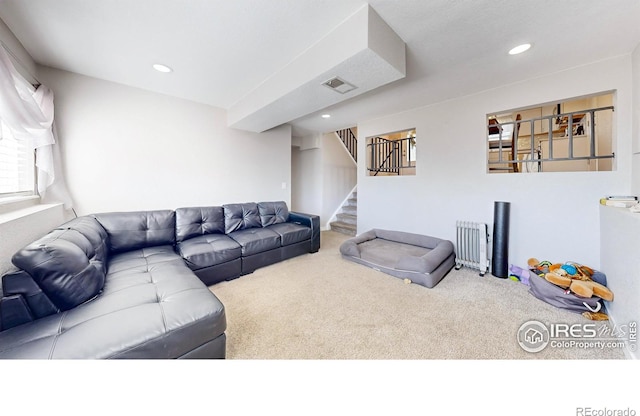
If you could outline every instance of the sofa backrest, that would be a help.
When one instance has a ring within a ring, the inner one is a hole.
[[[176,232],[176,242],[180,242],[200,235],[219,233],[225,233],[225,220],[223,207],[218,206],[212,207],[197,207],[179,208],[175,210]]]
[[[79,217],[64,224],[18,251],[12,258],[14,265],[29,274],[55,306],[62,311],[70,309],[96,296],[103,288],[106,274],[108,255],[108,237],[106,232],[94,218],[88,217]]]
[[[257,203],[250,202],[252,203],[245,203],[229,204],[223,205],[225,224],[225,233],[228,234],[235,231],[251,228],[262,227],[259,211]]]
[[[289,217],[289,211],[287,206],[284,201],[275,201],[273,202],[262,202],[258,203],[258,208],[262,226],[265,227],[274,224],[283,223],[288,221]]]
[[[94,214],[91,215],[102,225],[108,235],[109,249],[111,253],[118,253],[148,247],[175,244],[175,212],[172,210],[156,210],[154,211],[117,212]]]

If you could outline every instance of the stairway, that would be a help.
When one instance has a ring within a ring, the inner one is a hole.
[[[355,236],[357,231],[356,227],[357,225],[357,191],[354,191],[341,208],[341,212],[336,215],[337,219],[330,223],[331,230],[344,234],[352,236]]]

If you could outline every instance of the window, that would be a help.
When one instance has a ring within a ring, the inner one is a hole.
[[[0,198],[9,196],[24,195],[30,195],[34,193],[35,185],[35,171],[34,152],[25,140],[17,141],[8,133],[7,129],[2,127],[0,121]]]
[[[596,95],[565,100],[560,102],[501,112],[487,115],[487,163],[489,173],[557,172],[580,171],[612,171],[614,158],[613,143],[614,92],[607,92]]]
[[[369,137],[366,139],[367,153],[367,171],[369,176],[392,176],[415,175],[416,163],[416,129],[408,129],[402,131]]]

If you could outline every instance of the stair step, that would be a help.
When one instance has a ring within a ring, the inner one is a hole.
[[[338,213],[336,216],[339,222],[340,221],[349,224],[356,225],[357,223],[357,216],[352,214],[344,213]]]
[[[333,231],[352,236],[356,236],[356,226],[352,224],[350,224],[340,221],[330,222],[331,230]]]
[[[357,214],[357,206],[352,206],[346,205],[342,207],[343,214],[344,213],[355,215]]]
[[[357,198],[350,198],[346,201],[345,205],[348,206],[357,206]]]

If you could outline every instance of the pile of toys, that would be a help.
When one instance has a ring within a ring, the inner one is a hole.
[[[531,257],[528,261],[528,269],[524,269],[517,266],[511,265],[509,269],[511,279],[519,281],[533,289],[532,283],[536,283],[536,291],[530,290],[534,295],[541,298],[539,287],[543,282],[530,280],[540,278],[562,289],[561,291],[549,291],[547,296],[564,296],[564,299],[542,299],[557,306],[562,305],[571,305],[570,309],[576,310],[575,305],[584,308],[583,316],[592,320],[608,320],[608,316],[600,310],[601,306],[599,302],[600,299],[611,302],[614,298],[614,294],[607,286],[606,275],[588,266],[573,262],[557,263],[552,263],[548,261],[541,261]],[[596,308],[592,307],[593,303],[586,300],[595,300]],[[567,299],[571,300],[576,299],[573,306]]]

